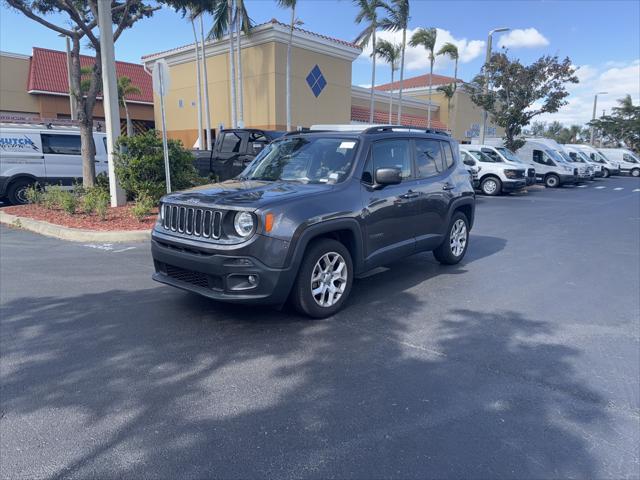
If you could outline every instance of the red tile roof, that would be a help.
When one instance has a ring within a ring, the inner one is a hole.
[[[426,116],[421,116],[405,114],[403,112],[402,117],[402,125],[423,128],[427,128],[427,120]],[[369,123],[369,108],[352,105],[351,110],[351,120],[354,121]],[[374,113],[374,119],[373,123],[378,124],[388,124],[388,111],[375,110]],[[432,119],[431,124],[432,128],[437,129],[446,130],[448,126],[438,120]],[[397,119],[397,114],[394,113],[393,117],[394,121]]]
[[[50,92],[56,94],[68,94],[69,89],[67,71],[66,52],[34,47],[30,65],[28,81],[28,91]],[[145,71],[142,65],[124,62],[116,61],[116,72],[118,77],[123,76],[129,77],[134,85],[141,90],[141,95],[128,95],[127,99],[133,101],[153,103],[152,77]],[[81,54],[80,61],[82,67],[89,67],[95,64],[95,58]]]
[[[420,88],[425,88],[429,86],[429,74],[427,74],[405,79],[402,81],[403,89]],[[445,84],[449,84],[455,82],[453,77],[435,74],[433,76],[432,84],[434,87]],[[398,90],[400,87],[400,82],[396,80],[396,82],[379,85],[374,88],[377,90]],[[462,83],[462,80],[458,79],[458,83]]]

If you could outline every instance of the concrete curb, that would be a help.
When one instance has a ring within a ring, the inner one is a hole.
[[[47,222],[9,214],[0,210],[0,222],[15,227],[20,228],[43,235],[60,239],[77,242],[106,242],[110,243],[121,242],[141,242],[150,240],[150,230],[116,231],[96,231],[70,228],[52,224]]]

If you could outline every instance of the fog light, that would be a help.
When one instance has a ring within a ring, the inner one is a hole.
[[[257,277],[254,275],[249,275],[248,278],[248,282],[252,285],[256,285],[258,281]]]

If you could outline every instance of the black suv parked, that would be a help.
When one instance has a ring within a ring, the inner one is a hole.
[[[194,151],[194,164],[200,175],[204,177],[212,176],[217,177],[218,181],[223,181],[235,177],[240,174],[265,146],[273,140],[281,136],[286,132],[254,129],[230,129],[221,131],[216,140],[211,151]]]
[[[283,304],[289,297],[299,311],[316,318],[329,316],[341,308],[348,297],[354,276],[420,251],[431,250],[442,264],[456,264],[464,257],[474,217],[475,198],[469,175],[460,162],[458,145],[447,134],[390,126],[377,126],[358,131],[330,131],[288,134],[268,145],[237,179],[167,195],[162,200],[159,218],[152,234],[152,252],[156,273],[152,276],[155,280],[218,300],[243,303]]]

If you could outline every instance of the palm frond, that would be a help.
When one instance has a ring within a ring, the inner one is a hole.
[[[459,54],[458,47],[454,44],[450,42],[447,42],[438,50],[437,55],[444,55],[448,56],[452,59],[455,60],[459,58]]]

